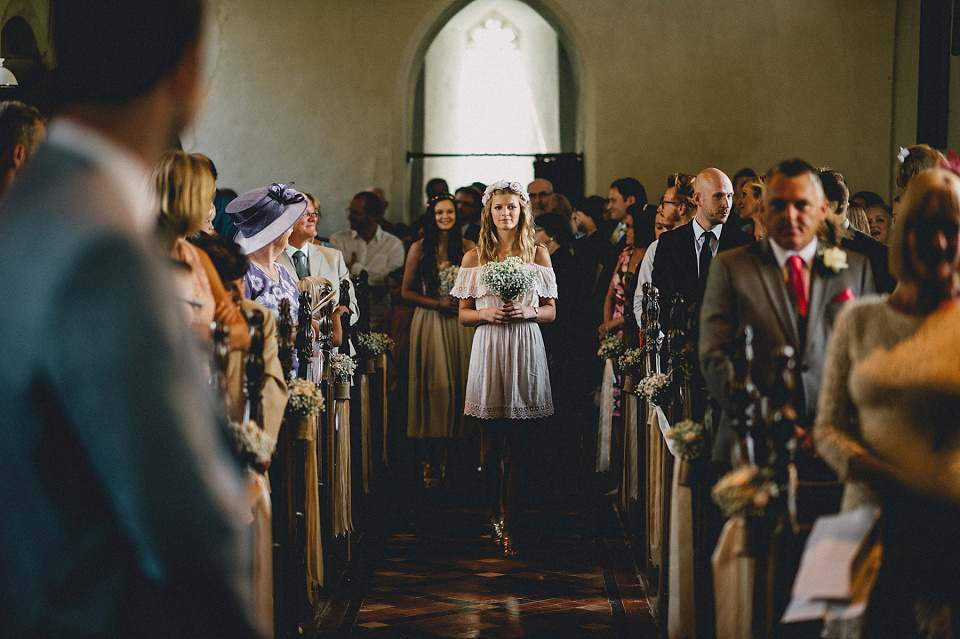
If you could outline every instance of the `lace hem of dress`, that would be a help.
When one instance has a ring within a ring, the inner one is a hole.
[[[549,416],[554,414],[554,409],[552,403],[542,406],[530,406],[512,407],[508,406],[496,407],[488,407],[475,404],[467,403],[464,411],[466,415],[483,419],[535,419]]]

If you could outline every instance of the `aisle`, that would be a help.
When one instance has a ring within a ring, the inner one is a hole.
[[[318,636],[347,639],[540,637],[545,638],[656,638],[656,630],[634,572],[612,507],[608,504],[581,512],[561,512],[557,507],[530,513],[527,537],[519,556],[504,558],[489,537],[480,508],[463,506],[456,494],[427,494],[397,515],[390,535],[368,542],[366,555],[341,587],[341,593],[324,614]]]

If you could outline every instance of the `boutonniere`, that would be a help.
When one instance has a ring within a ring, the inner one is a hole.
[[[834,246],[822,246],[818,249],[817,256],[817,262],[821,267],[822,272],[826,275],[830,276],[835,275],[848,268],[847,253],[838,247]]]

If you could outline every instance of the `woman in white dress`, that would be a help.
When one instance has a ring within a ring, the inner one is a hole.
[[[516,546],[513,534],[525,466],[529,460],[527,442],[533,420],[554,414],[546,355],[540,330],[535,324],[553,321],[555,317],[556,280],[547,248],[535,244],[533,219],[528,195],[520,183],[500,181],[488,187],[483,197],[480,234],[477,248],[466,253],[452,295],[460,298],[459,319],[463,325],[477,327],[473,343],[465,397],[465,414],[480,418],[484,493],[490,506],[494,540],[503,542],[504,554],[515,554]],[[481,282],[481,266],[492,261],[502,261],[511,256],[518,257],[535,271],[532,287],[515,301],[505,302]]]

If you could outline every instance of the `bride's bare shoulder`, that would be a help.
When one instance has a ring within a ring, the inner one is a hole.
[[[465,253],[462,259],[461,267],[468,267],[466,268],[480,266],[480,259],[478,251],[475,247]]]

